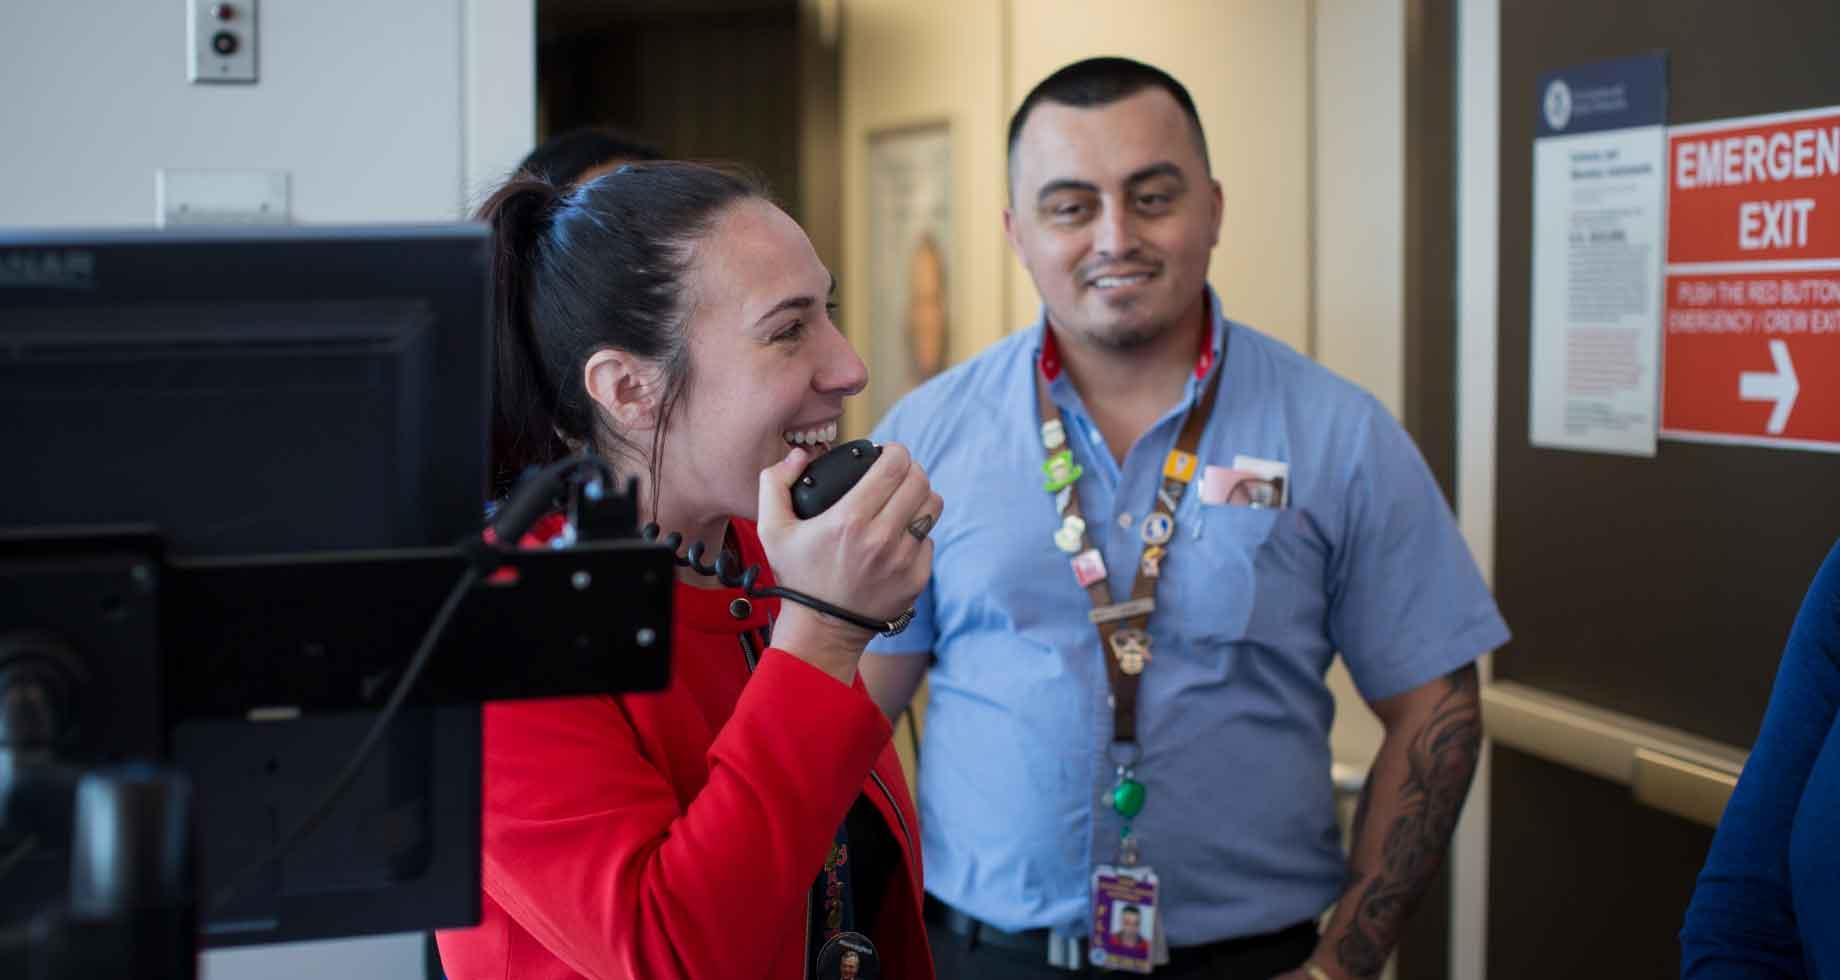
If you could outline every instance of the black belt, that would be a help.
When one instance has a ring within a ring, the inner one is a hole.
[[[940,925],[955,934],[966,938],[977,944],[1037,954],[1046,954],[1052,937],[1051,930],[1040,928],[1014,932],[999,929],[965,914],[927,894],[923,903],[926,922]]]
[[[1044,928],[1016,931],[1001,930],[955,909],[928,894],[925,898],[924,912],[926,921],[940,926],[974,944],[1025,953],[1034,956],[1049,956],[1055,942],[1067,943],[1072,937],[1058,936]],[[1178,966],[1190,957],[1199,959],[1250,954],[1308,939],[1313,942],[1317,934],[1316,921],[1311,919],[1268,933],[1223,940],[1198,946],[1174,947],[1170,948],[1171,966]],[[1070,960],[1052,956],[1055,965],[1072,970],[1084,969],[1085,937],[1077,937],[1077,949]]]

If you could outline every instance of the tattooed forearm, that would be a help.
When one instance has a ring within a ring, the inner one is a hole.
[[[1417,729],[1400,733],[1406,739],[1404,769],[1379,763],[1364,790],[1355,823],[1357,874],[1343,896],[1343,905],[1352,905],[1351,914],[1337,913],[1336,920],[1347,925],[1334,947],[1338,966],[1355,977],[1377,976],[1398,939],[1402,926],[1441,865],[1476,766],[1482,734],[1475,668],[1467,667],[1444,678],[1437,703]],[[1385,828],[1377,856],[1362,842],[1370,819]],[[1396,787],[1384,784],[1401,775]]]

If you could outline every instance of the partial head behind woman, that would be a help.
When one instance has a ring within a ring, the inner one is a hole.
[[[626,163],[659,160],[664,156],[657,148],[615,128],[604,126],[585,126],[554,135],[530,152],[518,166],[517,170],[564,188],[596,178]]]
[[[832,320],[827,302],[834,282],[797,224],[769,200],[760,183],[736,171],[689,163],[651,162],[626,165],[569,191],[537,179],[514,178],[479,211],[494,226],[498,371],[494,441],[495,490],[502,494],[525,469],[589,447],[643,480],[649,511],[663,524],[754,515],[758,472],[783,458],[790,445],[833,441],[844,398],[862,390],[867,372]]]

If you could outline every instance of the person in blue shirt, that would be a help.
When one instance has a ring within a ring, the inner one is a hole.
[[[1683,977],[1692,980],[1840,978],[1840,708],[1840,547],[1837,543],[1819,570],[1798,613],[1781,661],[1761,729],[1722,817],[1681,931]]]
[[[1339,978],[1377,975],[1443,858],[1478,758],[1481,716],[1473,661],[1509,636],[1436,483],[1407,435],[1377,400],[1274,340],[1226,318],[1205,276],[1224,210],[1194,103],[1179,82],[1149,65],[1110,57],[1068,65],[1032,90],[1010,122],[1008,238],[1044,300],[1040,320],[907,395],[874,434],[908,445],[952,505],[935,528],[935,572],[906,634],[872,644],[861,669],[873,695],[894,716],[926,676],[931,690],[918,777],[930,928],[941,977],[1056,977],[1110,955],[1101,925],[1114,895],[1147,908],[1157,975]],[[1350,863],[1336,826],[1328,735],[1335,705],[1323,678],[1338,651],[1386,730],[1363,800]],[[1152,902],[1123,879],[1154,871]],[[1336,902],[1338,911],[1319,937],[1316,918]]]

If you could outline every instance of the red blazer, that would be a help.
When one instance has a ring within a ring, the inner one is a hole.
[[[745,980],[798,980],[804,976],[807,898],[840,823],[859,794],[867,796],[886,821],[903,857],[878,916],[877,944],[886,980],[928,980],[934,976],[924,925],[917,817],[891,739],[891,728],[858,679],[851,688],[781,650],[768,648],[750,678],[737,635],[777,614],[777,600],[752,600],[753,614],[737,621],[728,608],[740,592],[680,586],[675,591],[672,682],[665,692],[491,704],[485,710],[482,924],[438,934],[444,969],[451,980],[551,978]],[[732,522],[746,564],[766,561],[751,522]]]

